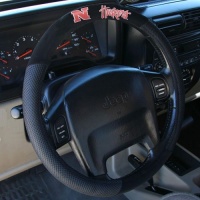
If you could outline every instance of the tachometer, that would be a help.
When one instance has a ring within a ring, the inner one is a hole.
[[[36,38],[32,36],[23,36],[19,38],[18,39],[14,44],[13,49],[13,55],[15,60],[18,61],[25,61],[25,62],[31,58],[31,55],[37,43],[38,42]]]

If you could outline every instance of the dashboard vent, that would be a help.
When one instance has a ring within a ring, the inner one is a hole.
[[[175,15],[169,16],[168,16],[160,18],[157,18],[153,19],[154,22],[161,31],[162,31],[168,36],[174,35],[182,31],[184,27],[184,21],[182,15],[178,14]]]
[[[196,10],[190,11],[183,13],[183,15],[185,19],[185,32],[192,31],[192,30],[196,30],[200,29],[200,9],[198,9]]]

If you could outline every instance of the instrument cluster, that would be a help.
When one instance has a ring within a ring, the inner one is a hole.
[[[42,27],[27,31],[24,29],[25,34],[19,34],[19,31],[15,30],[17,34],[15,34],[11,31],[9,32],[5,32],[0,38],[0,91],[2,91],[5,86],[15,86],[23,81],[23,79],[26,67],[34,49],[47,27]],[[73,32],[66,33],[65,37],[62,39],[55,50],[55,53],[51,57],[52,61],[60,60],[70,58],[82,58],[90,60],[94,62],[100,59],[102,54],[100,49],[98,40],[95,29],[93,23],[86,26]],[[20,35],[16,39],[16,35]]]
[[[11,45],[8,51],[8,47],[4,49],[4,45],[1,45],[0,54],[0,85],[8,85],[13,83],[19,76],[22,71],[24,71],[29,59],[31,58],[31,54],[38,41],[34,36],[29,35],[25,35],[20,37]]]
[[[79,56],[85,57],[92,60],[96,60],[100,58],[101,54],[97,38],[95,32],[95,31],[91,26],[90,29],[85,28],[85,27],[80,30],[75,32],[70,32],[63,40],[58,46],[56,49],[55,55],[52,56],[52,59],[56,59],[62,57],[70,57]]]

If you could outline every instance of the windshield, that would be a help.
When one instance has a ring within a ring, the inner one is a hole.
[[[28,6],[43,4],[47,3],[51,3],[61,1],[72,2],[75,0],[0,0],[0,11],[8,10],[16,8],[20,8]],[[130,2],[134,4],[138,4],[142,5],[143,3],[150,2],[158,2],[175,1],[183,1],[181,0],[130,0],[118,0],[121,4]],[[101,2],[106,1],[108,0],[101,0]],[[80,0],[80,4],[82,1],[84,0]]]
[[[52,0],[54,1],[50,0],[0,0],[0,11],[12,9],[17,8],[19,8],[27,6],[42,4],[47,3],[61,1],[63,0]]]

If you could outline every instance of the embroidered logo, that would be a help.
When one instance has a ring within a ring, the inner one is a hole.
[[[91,19],[89,13],[88,12],[89,8],[88,7],[82,8],[80,9],[82,10],[75,10],[70,13],[72,14],[74,19],[74,23],[82,22],[80,21],[83,20],[90,20]]]
[[[115,7],[111,9],[112,8],[105,6],[107,5],[101,5],[101,9],[99,11],[101,14],[101,18],[103,19],[107,19],[108,17],[112,17],[113,19],[120,20],[120,18],[127,20],[128,20],[129,15],[132,15],[130,14],[132,13],[127,10],[120,10],[115,8]]]

